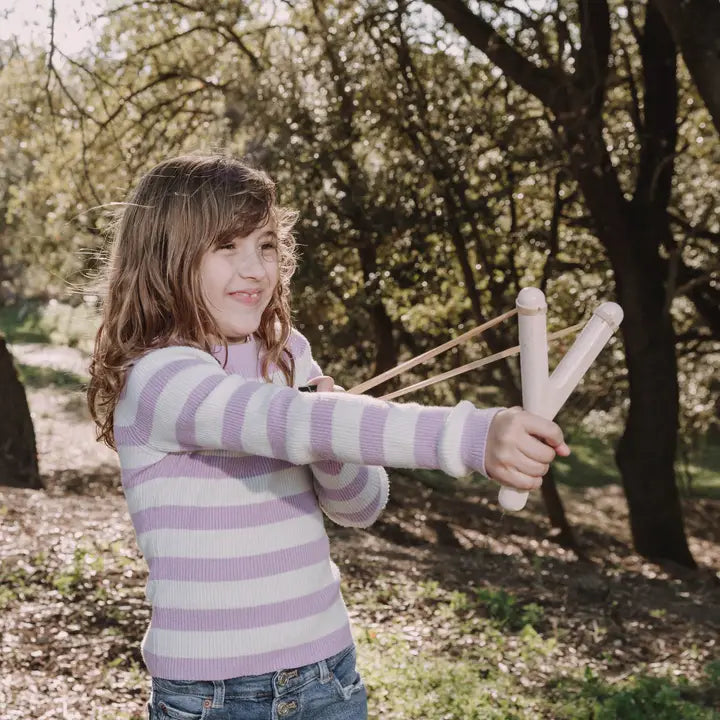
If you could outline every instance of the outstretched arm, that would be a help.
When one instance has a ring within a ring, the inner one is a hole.
[[[275,458],[302,465],[328,460],[358,465],[437,468],[457,477],[484,468],[485,440],[495,410],[478,410],[465,401],[454,407],[433,407],[385,402],[366,396],[353,396],[342,393],[304,393],[292,388],[226,374],[212,356],[196,348],[177,346],[153,351],[141,358],[129,373],[125,389],[115,414],[115,437],[119,452],[148,451],[162,454],[203,450],[227,450]]]

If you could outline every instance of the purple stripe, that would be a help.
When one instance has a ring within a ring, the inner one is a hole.
[[[371,406],[364,409],[360,425],[360,448],[364,464],[379,465],[384,464],[384,433],[387,417],[390,411],[390,406],[386,405],[381,407]]]
[[[327,460],[321,461],[312,464],[312,467],[329,476],[338,476],[342,472],[344,465],[343,463],[333,460]]]
[[[154,629],[161,629],[187,631],[215,631],[251,629],[304,619],[328,610],[338,598],[340,581],[338,580],[322,589],[304,596],[292,598],[287,600],[250,607],[215,610],[185,609],[154,607],[151,624]]]
[[[225,406],[222,423],[222,447],[231,450],[242,450],[242,431],[245,424],[245,414],[248,404],[255,393],[264,393],[266,397],[271,398],[276,393],[283,391],[280,387],[264,382],[253,381],[245,382],[231,394]]]
[[[429,408],[423,410],[419,415],[415,428],[414,443],[414,451],[416,467],[423,468],[439,468],[438,446],[442,428],[448,416],[448,410],[444,408]]]
[[[149,558],[150,580],[169,580],[203,582],[224,582],[239,581],[276,575],[313,565],[329,557],[329,541],[326,535],[312,542],[275,551],[244,557],[222,558],[213,559],[205,558],[161,557]]]
[[[205,507],[169,505],[149,508],[132,514],[133,524],[138,535],[148,531],[161,529],[204,530],[221,530],[240,529],[267,525],[310,514],[316,511],[318,506],[316,494],[312,490],[298,494],[247,505]]]
[[[465,422],[461,438],[461,458],[468,467],[487,475],[484,463],[487,437],[492,420],[499,409],[495,408],[480,411],[476,410],[469,415]]]
[[[372,501],[361,511],[353,513],[344,513],[338,512],[332,509],[328,511],[332,518],[344,521],[348,523],[364,525],[370,524],[377,516],[382,508],[380,506],[380,502],[382,494],[382,488],[378,488],[378,490]]]
[[[288,455],[286,445],[287,424],[288,408],[296,396],[296,393],[289,391],[279,391],[272,399],[269,405],[266,422],[267,433],[271,447],[274,456],[279,457],[287,458]]]
[[[154,479],[167,477],[188,478],[201,477],[205,479],[241,478],[246,480],[283,471],[294,466],[290,462],[259,456],[218,455],[195,453],[180,453],[167,455],[153,465],[134,470],[125,470],[122,474],[122,484],[128,490]]]
[[[206,363],[198,358],[187,358],[174,361],[165,365],[152,375],[143,388],[139,396],[136,417],[130,426],[115,426],[114,431],[116,445],[136,445],[147,444],[151,434],[158,398],[170,380],[183,369],[194,366],[206,368]]]
[[[228,374],[238,374],[248,378],[256,378],[259,374],[257,369],[258,359],[258,348],[256,342],[253,340],[246,343],[236,343],[228,346],[229,354],[225,369]],[[221,347],[216,355],[221,363],[225,360],[223,351]]]
[[[296,361],[305,354],[304,353],[310,350],[309,343],[305,337],[295,329],[293,329],[288,340],[288,345]]]
[[[326,459],[333,456],[332,445],[332,421],[334,409],[336,405],[336,400],[326,397],[319,396],[315,398],[311,413],[310,444],[313,455],[322,459]]]
[[[175,658],[157,655],[147,651],[142,653],[151,676],[191,681],[206,680],[227,680],[244,676],[260,675],[280,670],[284,668],[295,668],[318,662],[339,652],[353,643],[349,624],[345,624],[342,628],[311,642],[280,650],[238,657],[213,659]],[[242,686],[247,687],[247,681]],[[246,681],[250,678],[242,678]]]
[[[197,444],[195,430],[195,416],[200,405],[208,396],[225,378],[217,376],[212,376],[205,379],[192,390],[177,419],[176,426],[176,437],[179,444],[189,448],[196,448]]]
[[[323,499],[334,501],[346,501],[351,500],[360,494],[366,486],[369,478],[369,472],[367,466],[357,466],[357,471],[353,480],[349,483],[340,488],[330,488],[326,487],[318,479],[319,489],[319,493]]]
[[[226,404],[222,422],[222,433],[221,444],[224,449],[243,450],[241,443],[241,435],[244,423],[247,406],[252,396],[264,388],[270,388],[269,384],[255,381],[243,382],[243,384],[232,392]]]

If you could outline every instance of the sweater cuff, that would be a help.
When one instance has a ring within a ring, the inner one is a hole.
[[[445,421],[440,437],[438,447],[439,468],[451,476],[460,477],[469,474],[471,470],[461,452],[462,441],[467,419],[477,410],[469,401],[464,400],[450,410]]]
[[[472,470],[479,472],[486,477],[485,458],[488,432],[493,419],[503,407],[484,409],[475,409],[466,421],[463,431],[460,453],[463,460]]]

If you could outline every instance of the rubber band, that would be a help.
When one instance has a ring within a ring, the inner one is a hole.
[[[378,399],[390,400],[420,389],[427,387],[459,375],[479,368],[513,355],[519,354],[520,350],[520,346],[518,345],[484,358],[471,362],[457,368],[453,369],[406,387],[382,396]],[[585,326],[586,322],[582,322],[575,325],[560,330],[548,335],[548,341],[552,341],[573,333]]]
[[[435,357],[445,351],[481,334],[486,330],[512,317],[518,313],[517,307],[500,315],[488,321],[456,338],[422,354],[401,363],[395,367],[352,388],[347,391],[352,394],[360,394],[426,361]]]

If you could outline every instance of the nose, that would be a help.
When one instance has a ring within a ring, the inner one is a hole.
[[[241,277],[254,278],[261,278],[265,276],[267,272],[262,258],[259,252],[253,251],[240,254],[236,263],[236,271]]]

